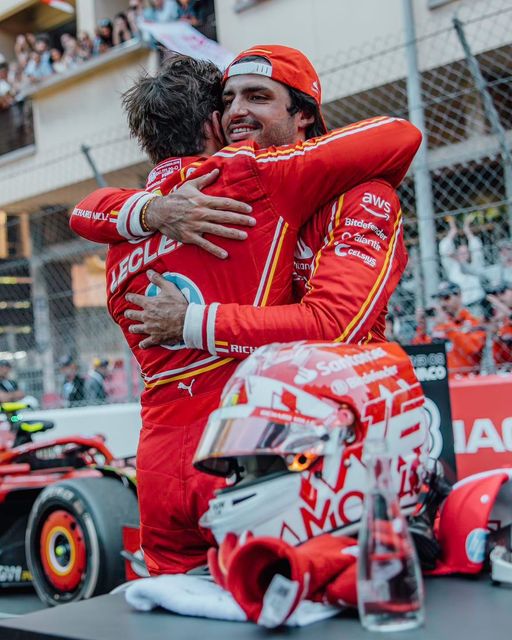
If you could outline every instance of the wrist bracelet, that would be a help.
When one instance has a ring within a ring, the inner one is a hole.
[[[144,232],[150,232],[154,230],[147,224],[146,218],[146,215],[148,207],[152,201],[158,197],[159,196],[154,196],[146,201],[143,206],[140,213],[140,223],[141,227]]]

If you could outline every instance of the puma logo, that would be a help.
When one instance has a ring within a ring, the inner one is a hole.
[[[195,379],[192,379],[190,385],[187,385],[183,382],[179,382],[178,385],[178,389],[181,390],[187,390],[190,396],[193,397],[192,388],[193,383],[194,385]]]

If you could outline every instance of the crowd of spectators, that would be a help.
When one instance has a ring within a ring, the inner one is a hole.
[[[13,52],[0,53],[0,109],[9,108],[24,91],[28,87],[55,74],[61,73],[74,68],[84,62],[132,39],[147,39],[143,27],[145,22],[165,23],[177,20],[184,21],[197,28],[203,26],[207,18],[208,4],[205,0],[129,0],[126,11],[118,13],[112,18],[104,18],[99,21],[93,38],[87,32],[71,33],[63,33],[58,39],[55,34],[41,33],[36,35],[29,33],[17,35]]]
[[[420,344],[443,341],[446,345],[449,370],[452,375],[466,375],[512,371],[512,240],[502,239],[496,244],[497,260],[490,264],[485,258],[486,249],[479,236],[472,231],[473,216],[466,216],[460,233],[454,217],[447,217],[448,230],[439,243],[439,255],[444,279],[440,284],[431,307],[424,308],[418,303],[415,297],[420,288],[411,268],[402,281],[394,310],[388,321],[388,337],[406,343]],[[410,316],[410,310],[416,308],[412,324],[404,321],[406,305]]]
[[[62,358],[59,362],[59,370],[62,377],[61,397],[64,407],[71,407],[95,404],[103,404],[108,402],[109,394],[106,383],[110,375],[109,360],[96,357],[93,361],[92,366],[85,378],[80,373],[78,364],[73,356],[67,355]]]

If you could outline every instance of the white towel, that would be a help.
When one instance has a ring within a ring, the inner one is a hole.
[[[140,611],[149,611],[157,607],[162,607],[177,614],[184,615],[234,621],[246,621],[245,614],[229,592],[207,578],[182,574],[177,574],[137,580],[128,586],[125,592],[126,601],[134,608]],[[289,626],[304,626],[334,616],[340,612],[339,608],[308,601],[303,601],[285,624]]]

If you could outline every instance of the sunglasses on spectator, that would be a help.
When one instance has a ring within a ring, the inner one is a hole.
[[[447,300],[454,296],[456,294],[444,294],[446,295],[441,295],[440,294],[439,299],[443,300]]]

